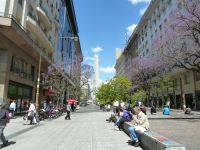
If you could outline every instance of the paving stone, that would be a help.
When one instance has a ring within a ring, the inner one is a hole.
[[[17,143],[4,148],[6,150],[27,150],[25,149],[32,150],[68,150],[66,149],[73,150],[139,150],[142,148],[138,147],[136,148],[127,144],[127,142],[130,138],[122,131],[115,131],[111,123],[107,123],[105,120],[110,116],[110,112],[105,112],[99,111],[98,107],[90,105],[86,107],[82,107],[76,112],[72,113],[71,120],[65,120],[63,115],[59,118],[49,122],[44,122],[38,127],[18,135],[10,138],[10,141],[14,141]],[[8,127],[6,135],[11,134],[11,130],[18,130],[13,127]],[[17,126],[23,126],[20,122]],[[12,123],[8,126],[12,126]]]

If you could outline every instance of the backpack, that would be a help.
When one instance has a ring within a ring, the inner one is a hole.
[[[128,114],[131,121],[133,119],[132,115],[128,110]]]
[[[0,121],[2,119],[6,119],[6,111],[8,111],[4,109],[0,109]]]
[[[124,112],[124,116],[128,121],[132,120],[132,115],[128,112],[130,111],[125,110]]]

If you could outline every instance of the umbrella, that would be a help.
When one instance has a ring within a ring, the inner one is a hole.
[[[78,102],[78,100],[73,99],[69,99],[65,101],[68,101],[66,102],[73,103]]]

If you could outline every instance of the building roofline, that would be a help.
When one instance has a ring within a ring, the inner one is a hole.
[[[78,47],[78,49],[81,51],[79,51],[82,57],[82,51],[81,47],[80,40],[78,33],[79,32],[77,22],[76,16],[74,8],[73,0],[65,0],[68,14],[71,24],[71,25],[73,32],[73,36],[77,37],[78,39],[79,40],[75,42]]]
[[[72,25],[73,34],[76,35],[78,35],[78,28],[77,24],[76,15],[74,9],[74,7],[73,0],[65,0],[68,14],[69,14],[69,18]]]
[[[149,5],[147,9],[141,18],[138,24],[135,28],[128,40],[128,41],[124,49],[124,52],[128,50],[131,46],[131,44],[132,44],[134,40],[137,36],[140,30],[143,26],[146,21],[148,20],[149,16],[153,15],[152,14],[152,10],[159,2],[159,0],[152,0]]]

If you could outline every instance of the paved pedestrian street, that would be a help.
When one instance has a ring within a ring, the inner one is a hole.
[[[159,119],[157,120],[153,119],[155,120],[150,120],[150,129],[160,134],[169,138],[182,144],[185,145],[187,150],[198,150],[200,149],[199,145],[200,133],[199,131],[200,121],[199,119]]]
[[[28,129],[33,126],[28,125],[24,126],[20,120],[18,122],[13,120],[17,126],[21,126],[21,130],[25,132],[16,131],[12,125],[12,122],[8,125],[5,131],[5,136],[9,137],[9,141],[16,142],[16,143],[2,149],[9,150],[69,150],[138,150],[142,148],[136,148],[127,144],[129,137],[122,131],[115,131],[111,123],[107,123],[105,120],[110,116],[110,112],[105,112],[99,111],[99,108],[93,105],[88,106],[80,108],[77,112],[72,113],[71,120],[64,120],[64,116],[50,121],[44,121],[39,125],[32,128]],[[12,134],[11,131],[16,132],[16,134]]]

